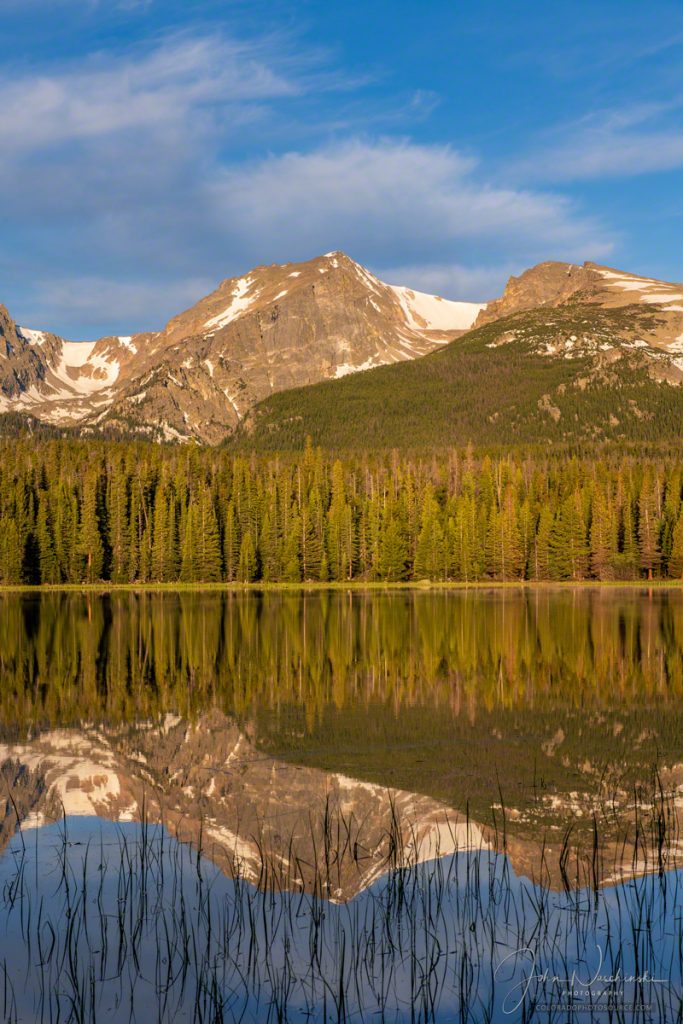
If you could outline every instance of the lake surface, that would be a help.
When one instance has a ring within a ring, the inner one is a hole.
[[[251,1020],[340,1021],[677,1020],[681,989],[680,813],[683,807],[683,590],[584,589],[489,590],[0,594],[0,760],[7,796],[0,831],[0,881],[5,914],[0,929],[0,993],[6,1020]]]

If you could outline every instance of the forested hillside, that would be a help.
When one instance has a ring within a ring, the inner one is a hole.
[[[516,313],[471,331],[442,350],[413,361],[373,369],[338,380],[282,392],[255,406],[232,444],[247,450],[276,451],[302,449],[308,435],[325,448],[353,451],[369,448],[434,449],[445,445],[539,443],[615,440],[669,441],[683,437],[683,393],[680,354],[657,346],[662,317],[651,305],[607,308],[574,301],[552,309],[541,307]]]
[[[683,459],[675,449],[637,452],[614,447],[575,457],[561,452],[520,451],[496,458],[457,448],[426,459],[360,455],[339,462],[308,445],[300,456],[263,458],[234,456],[216,449],[174,448],[142,443],[23,440],[0,442],[0,584],[231,582],[373,581],[628,580],[683,577]]]

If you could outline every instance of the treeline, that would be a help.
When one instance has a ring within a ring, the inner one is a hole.
[[[138,443],[19,440],[0,443],[0,584],[232,582],[403,581],[628,580],[683,577],[683,460],[677,455],[638,455],[613,450],[595,455],[513,454],[498,458],[477,455],[471,450],[453,450],[432,458],[356,456],[340,462],[309,446],[300,456],[248,458],[213,449],[173,448]]]

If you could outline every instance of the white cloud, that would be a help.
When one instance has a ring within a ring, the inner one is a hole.
[[[680,110],[683,106],[682,97],[675,97],[667,102],[642,104],[626,108],[593,113],[575,122],[555,128],[542,147],[530,157],[520,161],[515,170],[518,175],[528,180],[567,181],[627,177],[673,170],[683,166],[683,132],[680,127]],[[669,119],[673,113],[674,123]]]
[[[213,187],[217,214],[232,231],[250,242],[281,249],[294,241],[311,252],[332,247],[366,255],[365,260],[387,263],[392,252],[442,263],[445,252],[453,255],[483,248],[498,250],[498,257],[513,244],[519,256],[542,248],[545,253],[575,259],[587,254],[604,255],[611,247],[598,223],[579,216],[567,199],[557,195],[489,185],[474,160],[447,147],[418,145],[404,140],[386,139],[375,142],[352,140],[305,153],[295,152],[267,159],[251,166],[225,169]]]
[[[121,54],[106,53],[38,72],[6,67],[0,76],[0,217],[17,256],[11,279],[18,287],[0,296],[33,324],[75,334],[154,327],[199,296],[197,289],[262,262],[297,260],[339,248],[378,271],[406,268],[402,283],[444,293],[448,297],[490,297],[506,275],[540,259],[604,259],[612,246],[604,228],[559,194],[490,183],[475,157],[446,146],[423,145],[401,138],[351,138],[303,149],[320,91],[361,86],[320,67],[320,54],[299,54],[289,40],[270,38],[245,44],[225,38],[179,35]],[[277,147],[287,135],[290,152],[263,156],[264,141]],[[20,281],[45,282],[36,302],[37,289]],[[246,150],[260,154],[247,161],[239,155]]]

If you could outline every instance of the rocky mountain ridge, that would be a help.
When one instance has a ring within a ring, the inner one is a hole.
[[[102,433],[167,441],[219,443],[236,433],[253,441],[253,425],[266,422],[260,408],[288,393],[286,424],[307,420],[308,386],[350,378],[367,369],[358,392],[362,417],[377,399],[389,417],[397,397],[391,387],[385,394],[380,368],[402,363],[420,366],[401,419],[418,403],[433,420],[436,408],[422,379],[436,364],[420,358],[440,354],[453,362],[481,348],[476,366],[469,360],[470,383],[461,396],[462,373],[453,369],[456,406],[469,406],[467,436],[475,438],[489,421],[496,429],[484,431],[487,441],[506,442],[505,405],[524,405],[532,374],[520,379],[519,363],[541,359],[553,381],[533,396],[533,417],[523,411],[525,439],[542,438],[549,422],[562,420],[562,438],[571,438],[566,411],[581,425],[578,436],[600,439],[630,417],[653,418],[652,405],[678,406],[681,395],[649,394],[649,382],[677,387],[683,382],[683,286],[594,264],[542,263],[509,280],[502,297],[488,303],[459,303],[385,283],[339,251],[306,262],[257,267],[242,277],[228,279],[189,309],[170,320],[163,330],[74,344],[48,332],[18,326],[0,306],[0,411],[88,436]],[[313,436],[321,417],[346,417],[347,388],[333,387],[305,429]],[[606,414],[606,426],[585,401],[591,389],[603,389],[609,407],[624,384],[634,393]],[[495,375],[499,408],[477,398],[479,388]],[[291,440],[278,421],[273,439],[287,447]],[[503,348],[503,362],[486,355]],[[519,412],[515,411],[514,431],[519,433]],[[629,426],[614,436],[629,437]],[[346,426],[335,444],[344,443]],[[573,411],[578,391],[580,410]]]
[[[483,304],[453,302],[408,289],[386,285],[343,253],[334,252],[305,263],[257,267],[244,277],[229,279],[187,311],[171,319],[163,331],[103,338],[91,343],[72,343],[50,333],[17,326],[2,306],[0,309],[0,412],[21,412],[60,426],[80,425],[87,433],[105,426],[158,440],[219,442],[236,426],[255,403],[277,391],[339,377],[376,366],[417,358],[451,341],[470,327]]]

